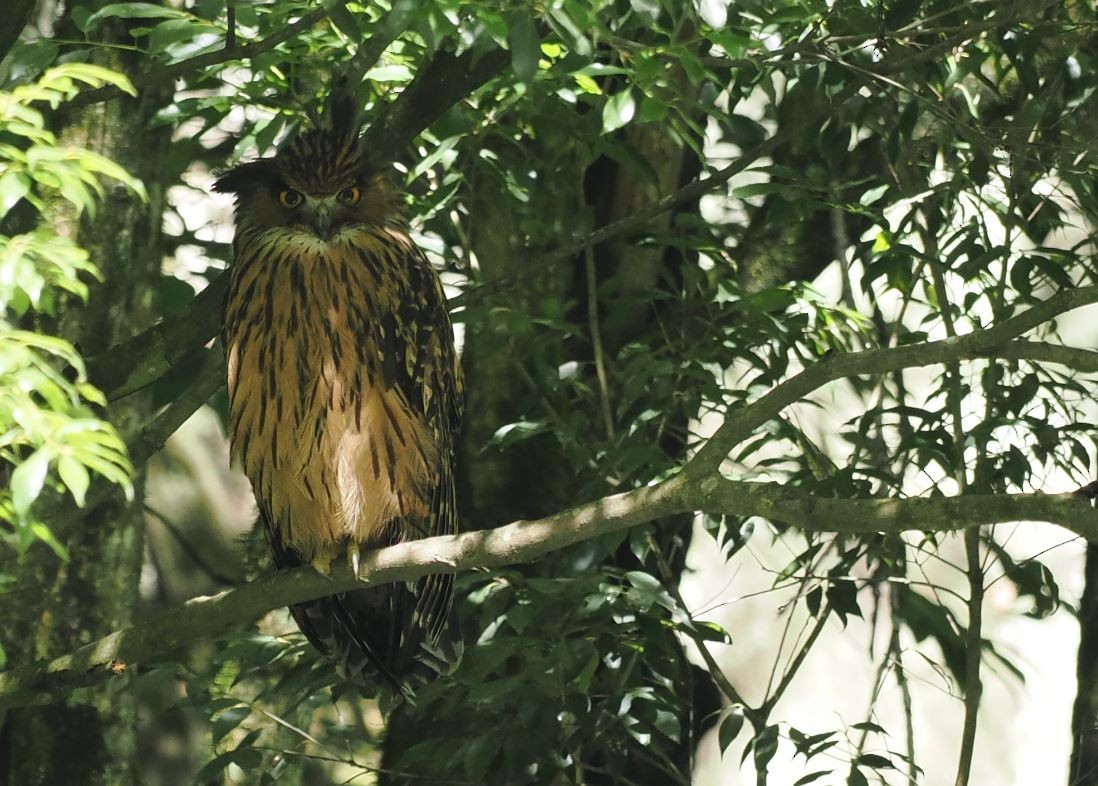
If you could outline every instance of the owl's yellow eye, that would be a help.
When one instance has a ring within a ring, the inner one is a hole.
[[[355,205],[361,200],[361,190],[357,187],[352,186],[344,189],[338,193],[337,197],[339,201],[346,205]]]
[[[294,208],[301,204],[303,200],[303,195],[298,191],[291,189],[284,189],[279,194],[278,198],[281,205],[287,208]]]

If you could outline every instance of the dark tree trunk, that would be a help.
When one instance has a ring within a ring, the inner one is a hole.
[[[1072,723],[1073,747],[1069,772],[1069,786],[1091,786],[1098,783],[1098,546],[1089,543],[1086,550],[1085,573],[1085,582],[1078,616],[1080,628],[1080,642],[1077,658],[1077,692],[1073,710]]]
[[[146,92],[140,97],[96,105],[56,119],[62,142],[89,148],[115,161],[146,184],[149,200],[145,203],[116,184],[108,183],[106,202],[93,217],[59,219],[59,230],[74,233],[104,275],[104,282],[92,286],[88,306],[70,310],[60,329],[88,357],[147,325],[153,316],[152,299],[163,253],[161,230],[164,190],[161,184],[169,141],[169,129],[148,130],[148,120],[168,99],[162,92]],[[11,662],[17,665],[33,658],[56,657],[133,621],[143,557],[144,532],[141,502],[144,467],[137,467],[134,504],[117,498],[97,508],[46,522],[72,555],[66,564],[39,543],[11,571],[16,581],[0,607],[0,625]],[[17,709],[4,716],[0,750],[0,783],[15,786],[65,785],[106,786],[142,783],[135,759],[136,698],[123,686],[121,690],[77,692],[46,707]],[[108,415],[125,438],[143,425],[152,410],[140,393],[113,407]],[[124,69],[127,62],[114,55],[99,64]],[[93,10],[107,3],[83,2],[69,5]],[[72,26],[62,19],[60,33]],[[74,28],[68,38],[80,38]]]

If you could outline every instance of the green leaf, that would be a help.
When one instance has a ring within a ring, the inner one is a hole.
[[[609,98],[604,106],[602,116],[604,134],[615,131],[629,123],[634,117],[636,110],[636,104],[630,89],[625,89]]]
[[[341,32],[349,39],[357,44],[361,40],[362,32],[358,23],[357,17],[349,11],[345,4],[340,3],[336,3],[328,7],[328,13],[330,18],[337,29]]]
[[[544,421],[521,421],[501,426],[493,435],[488,445],[506,448],[534,436],[551,431],[549,424]]]
[[[189,15],[178,10],[149,3],[131,2],[106,5],[86,19],[82,28],[82,32],[88,32],[105,19],[114,18],[187,18]]]
[[[5,70],[12,76],[35,76],[50,65],[56,60],[60,47],[56,42],[40,38],[33,41],[21,41],[11,48],[4,63],[5,69],[0,69],[0,83],[4,82]],[[71,14],[75,18],[80,8],[73,8]]]
[[[520,11],[508,15],[508,42],[511,53],[511,63],[516,76],[523,84],[532,82],[537,72],[541,53],[540,40],[533,17],[528,11]]]
[[[503,741],[498,735],[492,734],[477,737],[466,747],[463,762],[465,773],[473,782],[483,782],[484,777],[497,754]]]
[[[659,16],[661,9],[660,4],[658,0],[630,0],[630,5],[632,9],[645,19],[645,22],[649,24],[655,22]]]
[[[210,688],[211,694],[217,696],[225,696],[235,683],[240,673],[241,667],[240,662],[235,659],[228,659],[221,666],[211,683]]]
[[[505,17],[501,14],[497,13],[485,8],[477,8],[476,13],[478,19],[484,26],[486,31],[493,40],[499,45],[505,48],[509,46],[508,41],[509,26]]]
[[[857,599],[858,588],[853,580],[838,580],[831,584],[826,591],[826,597],[829,605],[834,613],[838,615],[845,628],[847,616],[852,615],[861,619],[862,615]]]
[[[861,773],[856,767],[852,767],[847,780],[847,786],[868,786],[868,782],[864,774]]]
[[[44,447],[34,452],[29,458],[17,466],[11,475],[11,487],[13,506],[17,514],[21,517],[26,515],[31,505],[41,492],[47,473],[52,452]]]
[[[61,455],[58,464],[58,471],[61,479],[71,494],[78,507],[84,507],[86,494],[90,481],[89,474],[85,466],[71,456]]]
[[[764,728],[754,739],[754,759],[756,772],[765,772],[769,763],[773,758],[777,750],[779,738],[779,726],[771,725]]]
[[[222,711],[213,720],[211,726],[211,742],[215,745],[247,718],[251,713],[250,708],[245,705],[236,705]]]
[[[66,548],[61,542],[57,540],[52,531],[44,524],[40,522],[33,522],[30,526],[30,530],[37,538],[45,543],[64,561],[68,561],[69,555]]]
[[[750,183],[734,188],[732,194],[735,198],[744,199],[760,196],[765,196],[773,194],[786,194],[795,195],[795,192],[799,190],[798,187],[789,184],[774,182],[762,182],[758,183]]]
[[[727,118],[729,140],[744,149],[752,148],[762,143],[767,138],[768,133],[764,127],[756,121],[743,115],[734,114]]]
[[[859,204],[863,206],[868,206],[873,204],[879,200],[891,188],[887,183],[870,189],[864,192],[859,199]]]
[[[739,734],[743,727],[745,718],[743,705],[735,704],[730,707],[726,716],[720,725],[718,735],[720,751],[725,752]]]
[[[849,728],[860,730],[870,731],[881,734],[887,734],[886,730],[878,724],[868,721],[856,723]]]
[[[594,48],[590,40],[572,18],[566,9],[553,6],[548,9],[548,15],[546,19],[562,39],[568,47],[581,56],[587,57],[593,54]]]
[[[0,177],[0,214],[5,214],[30,191],[31,179],[26,173],[11,168]]]
[[[895,767],[888,758],[877,754],[865,753],[858,757],[856,764],[859,766],[863,766],[875,769],[892,769]]]

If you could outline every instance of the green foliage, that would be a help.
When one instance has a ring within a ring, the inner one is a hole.
[[[48,333],[19,329],[18,325],[49,325],[66,305],[66,297],[87,300],[87,281],[100,275],[84,250],[59,228],[67,204],[69,217],[91,216],[104,195],[104,177],[142,194],[143,187],[119,167],[91,150],[59,143],[36,104],[44,103],[56,109],[86,86],[114,85],[132,91],[126,78],[97,66],[70,63],[47,70],[36,81],[0,94],[0,213],[10,212],[22,199],[46,217],[35,230],[9,237],[0,234],[0,435],[0,472],[10,479],[0,497],[0,519],[8,525],[0,530],[6,543],[22,553],[37,539],[46,543],[62,558],[68,559],[67,549],[35,514],[33,503],[49,488],[65,489],[79,507],[84,505],[93,472],[130,491],[131,468],[120,435],[92,409],[107,403],[89,382],[83,360],[69,342]]]
[[[368,118],[376,116],[411,84],[437,51],[511,51],[510,68],[448,111],[398,156],[416,238],[460,291],[468,360],[500,362],[475,383],[510,394],[467,455],[498,467],[528,498],[515,516],[533,516],[672,476],[699,441],[700,419],[734,415],[807,366],[855,351],[912,345],[992,325],[1057,292],[1097,282],[1088,235],[1098,214],[1091,150],[1097,65],[1088,37],[1095,13],[1081,4],[834,3],[563,0],[542,4],[396,1],[336,4],[324,21],[248,59],[197,63],[157,121],[188,130],[173,141],[171,183],[189,166],[209,170],[269,152],[323,99],[329,74],[347,68],[359,46],[384,33],[395,39],[357,85]],[[461,609],[468,654],[461,668],[393,716],[416,730],[412,742],[390,737],[387,766],[401,774],[480,783],[628,783],[642,769],[651,782],[686,783],[694,735],[713,727],[720,745],[763,771],[792,752],[807,763],[797,784],[895,782],[920,770],[894,747],[903,730],[868,721],[842,729],[802,729],[774,708],[780,691],[771,684],[759,709],[724,694],[726,708],[695,717],[695,678],[684,641],[719,654],[731,640],[717,624],[694,619],[677,597],[690,522],[674,520],[583,544],[526,569],[465,576]],[[1043,490],[1048,475],[1085,484],[1094,462],[1093,379],[1048,362],[988,359],[934,370],[926,380],[901,372],[835,382],[763,424],[734,449],[724,470],[739,479],[771,481],[828,499],[900,498],[965,490],[989,493]],[[969,624],[962,602],[914,580],[926,561],[947,561],[950,537],[932,531],[913,537],[807,535],[796,522],[726,517],[701,522],[734,571],[755,545],[779,541],[792,555],[761,591],[793,593],[775,630],[802,618],[813,631],[879,621],[893,630],[875,690],[900,690],[904,658],[930,657],[959,695],[966,691],[972,641],[1011,678],[1020,668]],[[142,674],[150,693],[209,720],[210,754],[197,770],[197,782],[291,779],[315,766],[348,778],[371,772],[373,740],[343,714],[362,707],[298,636],[238,631],[204,662]],[[99,402],[72,347],[42,334],[9,330],[0,339],[3,458],[15,468],[0,506],[19,547],[50,533],[33,519],[33,502],[45,487],[62,485],[81,503],[93,471],[124,484],[127,470],[121,444],[87,406]],[[1,97],[0,206],[26,199],[46,211],[57,197],[90,214],[108,177],[137,189],[116,167],[87,151],[62,150],[31,102],[61,103],[83,83],[115,79],[85,66],[67,65]],[[177,4],[117,3],[72,15],[90,45],[121,28],[150,71],[225,48],[230,24],[224,0]],[[0,295],[14,320],[56,315],[62,292],[82,299],[95,266],[68,239],[44,228],[0,242]],[[1042,620],[1062,608],[1057,578],[1039,558],[1009,549],[1005,531],[982,531],[983,552],[1023,601],[1018,612]],[[696,170],[712,178],[709,195],[573,255],[560,249],[675,192]],[[300,3],[233,3],[238,42],[268,41],[301,15]],[[15,48],[5,68],[12,79],[38,73],[60,56],[83,58],[85,45],[32,40]],[[201,247],[215,269],[229,251],[180,220],[172,245]],[[776,135],[783,142],[729,181],[713,175]],[[817,640],[783,650],[774,684],[786,684]],[[1055,324],[1041,327],[1037,338],[1058,342]]]

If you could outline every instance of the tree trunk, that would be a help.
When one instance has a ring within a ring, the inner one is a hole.
[[[171,93],[146,91],[141,97],[96,105],[56,119],[62,143],[83,146],[115,161],[144,181],[150,198],[146,204],[116,184],[107,183],[107,198],[94,218],[72,216],[60,229],[74,234],[104,275],[104,282],[92,286],[87,307],[71,309],[60,329],[87,357],[146,326],[152,318],[152,300],[163,254],[161,226],[165,188],[160,184],[171,136],[167,128],[149,132],[148,121]],[[144,532],[142,506],[143,467],[137,467],[134,503],[126,503],[120,496],[96,509],[45,523],[72,554],[67,564],[39,543],[13,569],[15,591],[9,591],[0,612],[0,623],[11,662],[17,665],[31,659],[57,656],[133,622],[143,558]],[[0,733],[0,783],[12,786],[68,785],[105,786],[142,783],[135,761],[136,698],[123,682],[120,690],[80,691],[44,707],[18,709],[4,716]],[[138,393],[112,408],[108,416],[125,438],[146,422],[151,410],[144,396]],[[126,63],[116,56],[99,62],[120,69]],[[94,10],[106,3],[87,2],[69,5]],[[72,25],[63,19],[60,31]]]
[[[1098,783],[1098,547],[1090,543],[1086,549],[1085,582],[1078,616],[1080,628],[1080,641],[1077,658],[1077,692],[1073,710],[1072,723],[1073,747],[1069,772],[1069,786],[1090,786]]]

